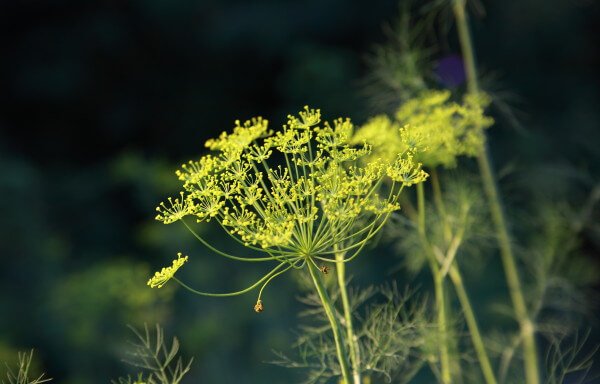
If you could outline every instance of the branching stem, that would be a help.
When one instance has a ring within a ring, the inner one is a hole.
[[[422,245],[427,255],[434,282],[434,287],[437,312],[437,319],[440,337],[439,347],[440,351],[441,379],[443,384],[448,384],[452,382],[451,373],[449,351],[447,336],[446,309],[444,286],[444,280],[440,272],[439,266],[431,247],[428,241],[425,230],[425,200],[423,184],[419,183],[417,187],[418,230]]]
[[[347,352],[342,333],[340,324],[336,315],[334,306],[327,292],[322,280],[321,273],[314,263],[315,262],[307,262],[307,267],[328,319],[334,336],[338,360],[342,376],[344,383],[352,383],[351,379],[352,375],[351,375]]]
[[[458,267],[456,264],[452,264],[449,270],[449,275],[454,287],[463,311],[471,339],[484,377],[487,384],[496,384],[497,382],[483,340],[470,300],[462,280],[462,276]]]
[[[455,234],[452,239],[444,256],[437,248],[438,258],[442,268],[441,273],[444,277],[448,273],[455,290],[464,315],[472,342],[484,377],[487,384],[497,384],[497,380],[494,374],[492,366],[483,341],[473,308],[463,282],[460,270],[455,260],[459,247],[463,240],[464,235],[468,210],[464,210],[464,215],[461,220],[462,224]],[[433,188],[434,195],[434,199],[437,203],[438,209],[443,206],[443,200],[439,183],[438,182],[437,188]],[[439,214],[441,214],[445,227],[449,221],[445,210],[440,210]]]
[[[348,296],[346,284],[345,272],[344,253],[336,253],[336,271],[338,284],[342,301],[343,311],[348,343],[350,352],[350,358],[352,366],[353,384],[361,384],[361,374],[358,345],[353,327],[352,310]]]

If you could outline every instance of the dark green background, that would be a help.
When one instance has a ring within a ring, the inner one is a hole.
[[[327,119],[345,115],[360,123],[372,112],[360,85],[367,72],[364,58],[374,44],[384,42],[381,24],[394,18],[398,9],[396,1],[167,1],[163,0],[49,1],[22,0],[0,2],[0,343],[0,358],[11,359],[15,351],[36,348],[40,366],[61,384],[104,383],[127,371],[120,361],[129,332],[125,324],[161,323],[181,339],[183,354],[196,357],[188,383],[287,383],[299,373],[262,363],[273,359],[271,348],[289,352],[293,329],[298,323],[297,289],[291,279],[276,280],[265,295],[266,312],[258,316],[252,311],[255,295],[226,299],[197,298],[173,286],[157,292],[144,285],[152,271],[170,263],[178,250],[191,256],[181,275],[197,288],[216,291],[245,287],[261,270],[221,260],[198,246],[183,227],[153,222],[155,204],[179,189],[173,173],[177,165],[202,154],[204,140],[232,127],[232,121],[262,114],[277,127],[288,113],[295,113],[306,104],[321,108]],[[535,190],[579,205],[599,179],[600,111],[600,46],[598,42],[600,7],[592,0],[514,0],[483,2],[487,13],[474,21],[474,40],[487,89],[511,104],[521,125],[516,125],[496,110],[498,125],[492,128],[490,146],[498,169],[509,165],[513,175],[505,185],[508,205],[525,206]],[[349,267],[364,284],[397,278],[402,286],[406,281],[402,274],[385,275],[399,261],[376,251]],[[433,60],[458,52],[452,29],[448,38],[439,38]],[[584,234],[583,244],[589,258],[598,259],[596,236]],[[217,243],[225,241],[216,234],[208,233]]]

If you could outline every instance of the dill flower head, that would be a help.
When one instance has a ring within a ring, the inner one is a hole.
[[[265,281],[291,268],[301,268],[308,262],[314,263],[314,259],[332,262],[335,252],[354,252],[347,260],[356,256],[365,243],[380,230],[391,212],[399,209],[398,198],[403,188],[423,181],[427,176],[416,159],[418,149],[407,142],[403,135],[398,140],[402,149],[384,156],[377,156],[372,144],[353,142],[354,127],[349,119],[339,118],[330,123],[321,121],[321,110],[306,107],[296,116],[288,116],[287,124],[280,131],[269,130],[267,120],[259,117],[244,122],[236,121],[233,131],[207,141],[205,146],[212,151],[198,160],[183,165],[176,173],[184,187],[177,199],[169,199],[158,207],[156,219],[166,224],[181,220],[193,232],[189,218],[199,222],[215,221],[235,240],[264,257],[237,257],[218,250],[195,233],[196,237],[212,250],[223,256],[242,261],[269,261],[278,264]]]
[[[182,257],[182,253],[177,253],[178,258],[173,261],[171,266],[162,268],[161,271],[157,271],[153,277],[148,280],[147,285],[153,288],[155,287],[160,288],[167,282],[174,277],[174,275],[179,268],[188,260],[188,256]]]
[[[357,142],[365,141],[374,145],[374,155],[388,158],[398,152],[412,148],[416,150],[415,159],[427,167],[442,166],[448,168],[455,167],[458,156],[475,156],[483,149],[484,141],[484,129],[493,124],[493,119],[484,115],[484,109],[489,103],[489,98],[483,94],[465,96],[462,104],[450,101],[451,92],[447,91],[428,90],[416,97],[408,100],[399,107],[393,119],[384,115],[374,117],[358,130],[352,141]]]

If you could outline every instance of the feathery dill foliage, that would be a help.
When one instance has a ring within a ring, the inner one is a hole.
[[[428,317],[426,300],[409,291],[400,292],[395,284],[378,287],[368,287],[351,291],[350,302],[356,329],[355,337],[358,350],[358,362],[363,383],[406,383],[410,382],[426,363],[436,342],[435,326]],[[317,294],[310,293],[299,299],[307,308],[299,314],[308,322],[301,326],[298,338],[295,344],[297,351],[296,356],[290,356],[279,351],[275,352],[278,358],[271,363],[284,367],[304,370],[306,374],[303,384],[325,383],[340,374],[340,365],[335,359],[335,348],[327,330],[327,317]],[[332,299],[339,307],[340,297],[339,287],[331,286],[330,293]]]
[[[268,128],[268,121],[258,116],[243,123],[236,121],[233,131],[207,141],[206,145],[212,152],[184,165],[176,173],[183,184],[183,190],[177,198],[170,198],[159,206],[156,219],[166,224],[182,221],[202,243],[219,255],[239,261],[275,263],[273,269],[247,290],[217,296],[243,293],[262,285],[255,310],[259,313],[263,308],[260,298],[264,286],[277,276],[291,269],[301,269],[309,263],[317,268],[316,261],[335,262],[335,253],[349,254],[344,261],[352,260],[383,226],[391,213],[399,209],[398,199],[403,188],[424,181],[427,175],[414,159],[419,150],[403,136],[399,139],[403,146],[394,156],[382,157],[376,156],[377,150],[372,145],[353,138],[354,128],[350,120],[339,118],[330,123],[321,121],[321,110],[306,107],[296,116],[288,116],[288,121],[281,131],[274,132]],[[236,241],[262,256],[240,257],[217,250],[195,232],[187,221],[188,216],[199,223],[215,221]],[[172,278],[176,268],[172,268],[150,280],[149,285],[158,286]]]
[[[451,247],[457,247],[457,253],[454,259],[440,265],[442,272],[447,273],[447,268],[451,265],[459,265],[467,274],[480,272],[489,260],[485,253],[492,247],[493,237],[489,224],[486,220],[482,192],[473,185],[474,181],[462,174],[454,174],[450,177],[441,178],[444,186],[443,195],[440,202],[444,208],[443,213],[439,213],[439,206],[432,203],[425,205],[426,227],[426,233],[429,244],[434,247],[445,252]],[[399,255],[410,255],[410,257],[402,257],[402,265],[410,275],[417,274],[427,267],[427,251],[423,246],[419,233],[415,228],[416,218],[396,216],[385,229],[385,236],[387,240],[392,241]]]
[[[18,353],[18,360],[17,367],[16,371],[13,371],[10,366],[6,365],[7,369],[6,376],[7,381],[0,381],[3,384],[38,384],[48,382],[52,380],[51,378],[45,378],[43,373],[37,377],[30,377],[30,372],[31,364],[33,357],[33,349],[28,353]]]
[[[130,357],[126,362],[135,367],[142,369],[133,379],[132,376],[122,377],[117,380],[112,380],[111,384],[179,384],[190,369],[193,359],[190,359],[186,364],[181,357],[177,357],[179,350],[179,342],[177,338],[173,338],[170,348],[165,341],[163,328],[156,324],[155,335],[153,338],[147,326],[144,327],[144,332],[142,333],[131,327],[130,328],[137,338],[136,342],[131,342],[131,350],[127,353]]]
[[[550,346],[546,354],[547,384],[556,384],[570,382],[580,384],[587,383],[599,377],[591,377],[590,372],[594,362],[594,358],[600,347],[596,346],[591,348],[585,346],[590,333],[589,330],[581,334],[578,332],[568,337],[564,336],[555,337],[550,340]]]
[[[431,60],[433,49],[425,46],[427,34],[427,24],[421,20],[417,23],[411,16],[410,1],[404,4],[397,20],[384,26],[384,32],[388,41],[383,44],[375,46],[367,58],[367,63],[370,69],[365,79],[365,93],[374,109],[380,111],[387,111],[394,110],[400,101],[408,100],[427,88],[427,81],[433,79]]]

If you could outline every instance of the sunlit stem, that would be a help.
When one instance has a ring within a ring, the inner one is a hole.
[[[538,368],[538,361],[534,325],[528,313],[512,248],[493,173],[487,148],[485,147],[478,156],[478,160],[482,181],[489,205],[492,220],[496,229],[502,262],[504,267],[507,282],[516,317],[523,337],[524,353],[524,365],[527,384],[539,384],[540,380]],[[462,50],[469,93],[479,93],[479,88],[474,54],[465,7],[465,0],[454,0],[453,9],[457,25],[457,29]]]
[[[434,282],[434,288],[437,311],[437,320],[440,338],[439,346],[440,354],[441,376],[442,383],[447,384],[452,382],[451,376],[450,361],[447,334],[444,282],[443,276],[441,275],[437,261],[430,245],[428,242],[425,230],[425,201],[423,183],[418,183],[417,188],[418,229],[422,245],[427,256]]]
[[[444,277],[447,272],[452,282],[461,306],[467,325],[472,342],[486,383],[489,384],[498,384],[492,368],[489,357],[485,348],[479,327],[469,298],[463,282],[459,267],[455,261],[456,254],[464,236],[464,224],[453,239],[449,248],[445,255],[438,249],[434,249],[437,253],[438,258],[442,265],[442,271],[440,272]]]
[[[286,263],[280,263],[268,273],[252,285],[242,290],[232,292],[220,293],[212,293],[200,291],[192,288],[175,277],[172,278],[184,288],[193,293],[201,296],[218,297],[227,297],[240,295],[251,291],[259,286],[264,283],[268,281],[273,277],[280,274],[276,272],[283,267]],[[288,270],[292,267],[289,266],[282,271],[283,272]]]
[[[357,339],[354,333],[352,317],[352,310],[348,296],[346,284],[345,271],[345,262],[344,264],[345,253],[340,252],[335,255],[337,263],[336,264],[336,271],[338,284],[343,307],[344,319],[350,352],[350,359],[352,364],[353,384],[361,384],[361,374],[358,344]]]
[[[469,297],[463,283],[459,268],[456,264],[452,264],[449,270],[449,275],[454,287],[462,309],[472,342],[484,376],[485,380],[487,384],[496,384],[497,382],[483,340]]]
[[[463,208],[460,220],[461,225],[458,226],[456,233],[449,242],[445,257],[441,263],[441,275],[446,276],[456,257],[459,248],[462,244],[466,228],[466,224],[468,219],[469,208]],[[447,217],[441,217],[445,222],[449,222]],[[440,215],[445,216],[445,213],[440,213]],[[434,195],[440,191],[434,191]],[[441,200],[441,196],[437,197]]]
[[[308,262],[307,266],[315,287],[320,299],[331,327],[334,337],[338,360],[344,384],[348,384],[352,383],[351,378],[352,377],[349,366],[348,355],[342,333],[340,324],[336,315],[334,306],[329,296],[323,283],[321,273],[314,263],[315,262]]]
[[[259,291],[258,296],[258,300],[262,299],[262,294],[267,285],[275,278],[280,275],[286,272],[290,269],[295,266],[295,263],[290,265],[286,268],[272,275],[264,282]]]
[[[277,259],[273,256],[267,257],[247,258],[231,255],[221,251],[215,248],[211,245],[205,240],[195,231],[186,223],[185,219],[179,220],[184,224],[189,231],[206,247],[217,254],[224,257],[234,260],[240,261],[255,262],[273,260]]]

